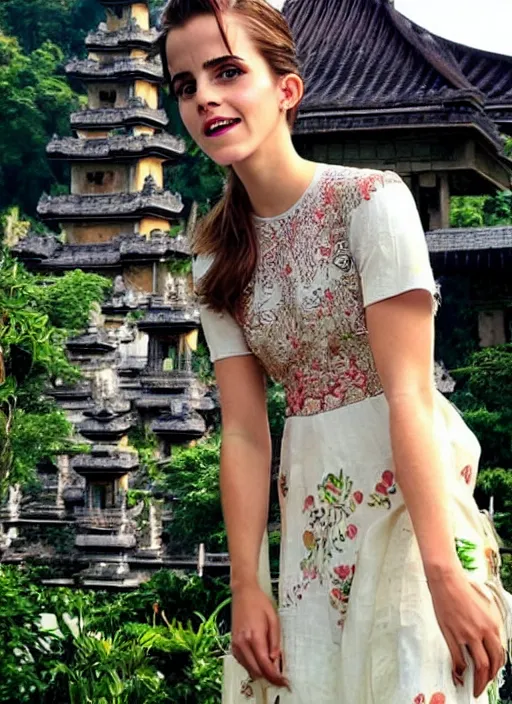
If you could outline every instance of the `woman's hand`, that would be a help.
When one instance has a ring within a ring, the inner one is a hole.
[[[248,672],[253,679],[265,679],[270,683],[278,687],[289,687],[289,683],[281,672],[281,630],[278,616],[272,602],[256,584],[240,586],[233,590],[232,615],[232,650],[236,659]]]
[[[437,619],[452,656],[454,682],[462,685],[467,664],[463,654],[466,648],[474,663],[474,696],[479,697],[505,664],[505,655],[500,636],[500,614],[494,600],[490,601],[469,581],[462,568],[457,568],[447,574],[427,575]]]

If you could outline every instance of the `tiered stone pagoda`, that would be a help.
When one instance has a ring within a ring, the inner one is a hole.
[[[71,194],[42,198],[37,209],[41,218],[61,225],[65,238],[30,236],[16,244],[14,252],[30,270],[53,273],[79,268],[112,278],[112,297],[92,313],[88,331],[68,343],[69,357],[80,367],[84,379],[74,387],[58,386],[52,393],[76,428],[78,440],[86,444],[88,452],[59,459],[59,466],[41,468],[42,490],[29,500],[14,491],[0,519],[4,518],[4,561],[19,561],[34,553],[34,533],[27,535],[27,522],[45,520],[55,529],[66,531],[74,572],[49,580],[59,584],[73,582],[92,587],[133,587],[159,567],[173,563],[161,539],[164,519],[173,513],[149,494],[143,502],[126,501],[129,488],[150,488],[150,481],[141,474],[137,452],[129,445],[129,433],[144,426],[158,437],[157,459],[164,463],[174,445],[188,444],[204,435],[214,403],[193,372],[193,356],[197,345],[199,315],[193,295],[183,202],[179,194],[165,191],[163,165],[177,163],[186,150],[183,141],[163,131],[168,121],[160,105],[159,88],[163,76],[159,59],[147,59],[156,32],[150,27],[147,0],[101,0],[108,19],[87,37],[88,58],[69,62],[67,74],[87,87],[87,107],[71,116],[73,137],[54,137],[47,148],[49,158],[65,160],[71,164]],[[39,534],[38,554],[51,554],[51,540]]]
[[[295,129],[295,142],[301,154],[314,160],[351,166],[395,170],[402,176],[414,194],[427,235],[434,271],[438,277],[465,276],[471,293],[471,305],[482,346],[510,340],[512,294],[509,271],[512,254],[512,227],[450,230],[450,197],[458,195],[483,195],[510,188],[512,162],[504,156],[502,133],[512,135],[512,57],[481,51],[437,37],[399,13],[391,0],[315,0],[286,0],[283,11],[294,33],[306,82],[306,94]]]

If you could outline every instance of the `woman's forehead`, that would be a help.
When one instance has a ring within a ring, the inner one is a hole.
[[[214,59],[232,52],[246,62],[255,52],[245,27],[235,16],[224,16],[224,27],[230,47],[226,47],[214,15],[203,15],[194,18],[181,28],[171,30],[167,36],[166,45],[166,51],[169,70],[172,75],[183,72],[194,72],[200,70],[205,63]]]

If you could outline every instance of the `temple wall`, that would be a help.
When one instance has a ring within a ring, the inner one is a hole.
[[[420,141],[417,135],[384,138],[377,135],[373,137],[363,137],[348,133],[343,135],[331,135],[323,139],[296,138],[297,146],[301,154],[316,161],[362,168],[390,169],[403,174],[409,174],[463,167],[468,163],[465,147],[465,139],[439,139],[439,137],[425,135],[425,139]]]
[[[123,234],[132,234],[134,227],[133,222],[121,222],[114,224],[85,224],[67,223],[64,227],[66,234],[66,242],[70,244],[86,244],[107,242]]]
[[[79,138],[84,139],[103,139],[109,136],[109,131],[103,131],[81,130],[77,130],[77,134]]]
[[[96,109],[110,107],[122,108],[127,106],[129,95],[129,85],[118,83],[114,84],[110,83],[94,83],[88,87],[88,101],[89,109]]]
[[[158,109],[158,89],[157,85],[152,84],[146,81],[136,80],[135,83],[135,96],[141,98],[146,101],[147,105],[152,109]]]
[[[139,234],[148,236],[152,230],[170,231],[170,224],[168,220],[162,218],[146,217],[139,222]]]
[[[78,164],[73,164],[71,170],[71,194],[90,195],[96,195],[129,192],[129,167],[123,164],[116,164],[112,162],[98,162],[100,163]]]
[[[145,134],[146,135],[152,135],[156,133],[156,130],[153,128],[148,126],[140,125],[142,126],[137,126],[133,127],[133,135],[136,136]]]
[[[127,286],[128,287],[134,290],[149,293],[153,293],[153,269],[151,265],[142,265],[138,266],[125,267],[123,276]]]
[[[135,169],[134,179],[132,191],[141,191],[144,185],[144,181],[147,176],[150,175],[154,178],[158,188],[163,189],[163,160],[155,157],[150,158],[144,158],[137,162]]]
[[[136,3],[131,6],[131,16],[138,24],[143,30],[148,30],[150,27],[150,19],[149,10],[146,4],[140,3]]]
[[[130,6],[125,6],[118,9],[120,10],[107,9],[107,29],[110,31],[116,31],[126,26],[130,18]]]
[[[505,321],[505,315],[503,310],[492,310],[488,311],[481,311],[478,318],[479,340],[481,347],[486,347],[504,344],[508,341],[506,340]]]

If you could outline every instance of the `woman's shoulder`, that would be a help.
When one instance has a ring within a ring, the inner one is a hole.
[[[397,173],[390,170],[382,170],[367,168],[353,167],[349,167],[341,165],[324,165],[324,182],[342,188],[359,190],[364,199],[368,199],[368,195],[379,188],[389,184],[403,184],[402,178]]]

